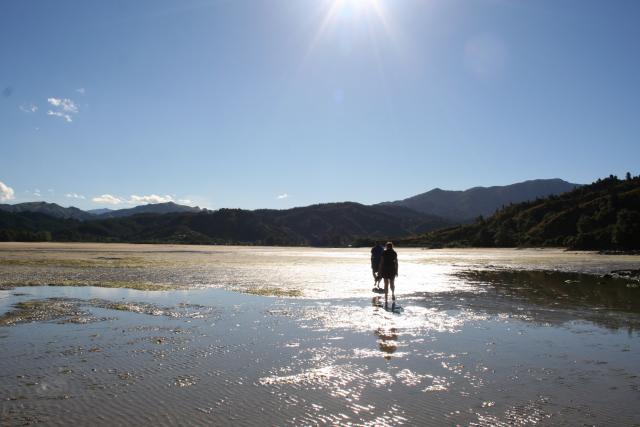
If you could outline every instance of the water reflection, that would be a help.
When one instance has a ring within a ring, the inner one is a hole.
[[[496,270],[471,270],[458,273],[457,276],[473,283],[497,285],[502,291],[515,297],[523,297],[535,303],[544,305],[565,306],[586,305],[640,313],[640,294],[637,283],[624,279],[576,273],[568,273],[553,271],[507,270],[498,269]]]
[[[97,415],[116,424],[131,424],[254,425],[348,425],[519,425],[539,423],[573,424],[638,425],[637,410],[639,338],[604,330],[594,325],[635,330],[640,311],[639,290],[632,280],[608,281],[592,276],[543,272],[562,268],[578,272],[601,273],[637,266],[639,258],[612,257],[556,251],[512,250],[438,250],[400,249],[401,275],[396,282],[399,306],[384,309],[384,299],[371,293],[368,249],[246,248],[91,245],[93,251],[59,244],[47,252],[0,250],[0,284],[37,283],[127,281],[171,284],[186,290],[155,293],[117,289],[48,287],[0,293],[0,310],[25,299],[67,298],[103,321],[80,326],[76,324],[23,324],[1,330],[0,372],[5,376],[3,396],[17,400],[4,400],[0,424],[22,424],[40,414],[66,417],[67,423],[82,425]],[[304,298],[262,298],[212,288],[242,290],[258,287],[302,291]],[[108,258],[131,258],[135,253],[135,263],[112,266]],[[191,304],[209,305],[211,315],[199,316],[204,310]],[[95,268],[72,267],[97,264]]]
[[[550,323],[561,323],[574,319],[588,320],[610,329],[628,328],[630,333],[640,327],[640,290],[637,283],[624,279],[586,274],[554,271],[541,271],[496,269],[498,270],[469,270],[456,273],[457,277],[469,284],[477,286],[474,292],[461,291],[437,295],[434,302],[442,309],[454,308],[459,309],[464,308],[487,313],[507,313],[526,320]]]
[[[380,350],[385,354],[384,358],[390,361],[392,353],[395,353],[398,347],[398,328],[391,326],[390,328],[383,319],[383,323],[375,329],[374,334],[378,339],[377,343]],[[372,303],[374,314],[379,310],[382,310],[384,306],[380,296],[372,297]]]
[[[378,345],[380,350],[388,355],[383,357],[389,361],[391,358],[391,354],[395,353],[398,347],[398,336],[396,328],[391,328],[387,329],[380,327],[375,332],[375,334],[378,338]]]

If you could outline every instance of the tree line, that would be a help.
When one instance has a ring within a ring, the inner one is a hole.
[[[624,180],[612,175],[566,193],[502,207],[495,214],[488,218],[478,217],[475,223],[438,230],[405,239],[401,242],[408,245],[435,247],[567,247],[572,249],[595,250],[613,249],[628,250],[640,249],[640,176],[633,176],[628,172]]]

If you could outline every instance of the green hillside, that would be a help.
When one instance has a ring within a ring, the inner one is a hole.
[[[81,221],[67,220],[31,212],[10,213],[0,211],[0,241],[38,241],[42,240],[65,241],[157,243],[279,245],[344,246],[360,242],[368,242],[369,238],[386,238],[416,234],[450,225],[446,220],[400,207],[367,206],[356,203],[346,202],[323,204],[285,210],[260,210],[222,209],[215,211],[187,212],[160,214],[141,214],[124,217]]]
[[[628,173],[626,179],[621,180],[614,176],[602,179],[564,194],[512,205],[504,207],[488,218],[479,218],[472,224],[454,227],[435,231],[402,240],[401,244],[434,247],[479,247],[556,246],[590,250],[617,249],[623,250],[640,249],[640,177],[631,177]]]

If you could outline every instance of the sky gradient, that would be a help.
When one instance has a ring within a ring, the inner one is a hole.
[[[4,203],[44,200],[83,208],[120,207],[167,200],[204,207],[279,208],[346,200],[369,204],[408,197],[436,187],[460,190],[475,186],[503,185],[535,178],[559,178],[583,184],[610,174],[639,173],[640,143],[640,1],[541,0],[409,0],[49,1],[0,1],[0,53],[0,196]]]

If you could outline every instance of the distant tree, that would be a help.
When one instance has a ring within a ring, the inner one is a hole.
[[[624,209],[623,209],[618,212],[616,223],[613,230],[613,242],[619,247],[625,249],[633,249],[640,248],[640,212]]]
[[[618,193],[614,190],[616,189],[612,189],[609,193],[608,198],[608,209],[615,210],[619,207],[619,200]]]
[[[485,227],[482,227],[477,233],[474,238],[472,242],[474,246],[483,247],[490,247],[494,246],[494,237],[492,232]]]
[[[37,233],[37,240],[41,241],[45,241],[48,242],[52,240],[52,235],[50,231],[42,231]]]
[[[509,229],[505,227],[501,227],[495,234],[494,241],[495,246],[500,247],[511,247],[515,246],[515,239],[512,233]]]
[[[577,223],[577,229],[579,233],[588,233],[592,231],[596,227],[596,223],[592,217],[588,215],[584,214],[582,215],[581,215]]]
[[[16,234],[14,230],[2,229],[4,230],[0,230],[0,241],[12,241],[16,240]]]
[[[626,180],[631,180],[632,178],[631,174],[632,173],[628,172],[626,174]]]

